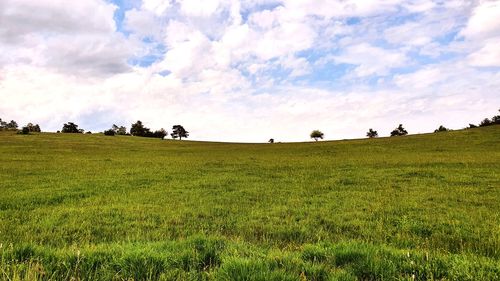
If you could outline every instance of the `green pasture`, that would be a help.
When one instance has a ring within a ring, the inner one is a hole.
[[[41,133],[28,135],[0,131],[0,280],[500,280],[500,125],[474,129],[402,137],[324,142],[257,144],[238,144],[164,140],[125,136]]]

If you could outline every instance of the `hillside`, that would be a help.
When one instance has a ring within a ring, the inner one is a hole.
[[[327,142],[282,144],[240,144],[161,140],[136,137],[70,134],[53,134],[17,135],[0,131],[0,280],[68,280],[72,278],[86,280],[323,280],[398,279],[500,280],[500,125],[475,129],[401,137]]]

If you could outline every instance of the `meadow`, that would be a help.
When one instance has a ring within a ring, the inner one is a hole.
[[[390,138],[301,143],[239,144],[164,140],[123,136],[42,133],[26,135],[0,131],[0,280],[500,280],[500,125],[474,129]]]

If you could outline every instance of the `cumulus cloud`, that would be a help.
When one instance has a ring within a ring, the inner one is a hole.
[[[0,8],[0,47],[4,50],[0,56],[0,66],[10,64],[24,63],[54,69],[64,73],[87,75],[110,75],[130,70],[127,60],[134,54],[134,45],[120,33],[116,32],[116,24],[113,17],[118,6],[99,0],[83,1],[69,5],[66,1],[56,0],[43,0],[37,1],[19,0],[13,1],[2,1]]]
[[[334,61],[338,63],[343,63],[357,65],[354,70],[354,74],[359,77],[374,75],[386,75],[391,69],[403,66],[409,63],[409,59],[405,54],[405,53],[398,50],[389,50],[363,43],[347,47],[338,55],[334,57]]]
[[[307,1],[303,0],[214,0],[204,1],[180,0],[142,0],[128,7],[102,0],[89,0],[69,5],[61,0],[7,0],[0,3],[0,100],[0,117],[25,122],[38,122],[47,130],[58,130],[63,122],[74,121],[91,130],[105,130],[113,123],[127,125],[139,119],[154,129],[181,123],[190,131],[194,140],[265,141],[271,137],[281,141],[304,141],[312,129],[321,129],[329,140],[363,136],[370,126],[385,136],[400,122],[411,132],[429,132],[441,124],[458,129],[485,116],[486,112],[495,112],[500,101],[499,10],[499,1],[382,0],[378,1],[336,0]]]
[[[469,39],[476,39],[487,38],[493,36],[500,36],[500,1],[484,1],[480,4],[473,10],[472,15],[469,19],[466,26],[460,33],[463,36]]]

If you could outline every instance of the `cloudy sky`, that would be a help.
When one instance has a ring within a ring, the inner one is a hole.
[[[500,1],[436,0],[105,0],[68,1],[64,0],[0,0],[0,119],[15,119],[21,126],[28,122],[39,123],[44,131],[60,130],[64,122],[73,121],[86,130],[101,131],[115,124],[128,126],[138,118],[154,130],[182,123],[195,140],[264,142],[271,138],[281,141],[306,141],[311,130],[320,128],[328,139],[363,138],[369,128],[374,128],[384,137],[401,122],[410,133],[429,132],[441,125],[457,129],[495,114],[500,106]]]

